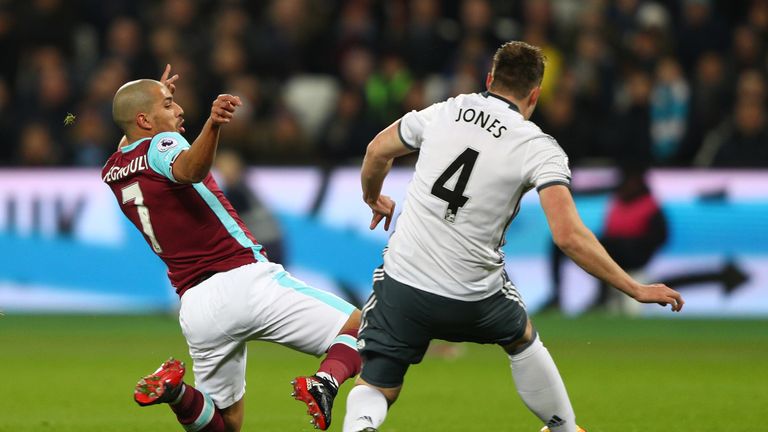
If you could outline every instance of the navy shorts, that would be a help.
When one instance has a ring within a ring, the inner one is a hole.
[[[364,307],[358,345],[364,363],[361,375],[362,379],[375,386],[389,388],[401,385],[408,366],[421,362],[432,338],[449,341],[507,345],[520,339],[524,334],[528,320],[526,310],[515,288],[504,273],[499,281],[500,289],[490,297],[477,301],[462,301],[441,296],[417,289],[397,281],[384,272],[382,277],[376,277],[373,286],[373,292]],[[381,266],[377,271],[378,276],[382,274]]]

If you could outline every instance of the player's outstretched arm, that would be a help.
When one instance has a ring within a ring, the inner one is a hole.
[[[242,103],[239,97],[226,94],[222,94],[217,97],[212,104],[211,113],[199,135],[188,150],[180,153],[172,167],[174,178],[181,183],[196,183],[202,181],[208,174],[215,158],[221,126],[230,122],[236,110]]]
[[[407,148],[401,140],[398,131],[399,119],[379,133],[368,145],[361,170],[361,181],[363,193],[363,199],[373,212],[370,228],[372,230],[378,225],[381,220],[385,219],[384,229],[388,230],[394,213],[395,203],[387,196],[381,194],[382,186],[395,158],[412,152],[413,150]]]
[[[557,185],[540,190],[540,201],[548,222],[554,241],[560,249],[582,268],[589,273],[620,290],[641,303],[657,303],[663,306],[670,304],[673,311],[679,312],[683,308],[684,301],[678,292],[662,284],[640,284],[629,276],[610,256],[592,232],[585,226],[580,218],[569,190],[565,186]]]

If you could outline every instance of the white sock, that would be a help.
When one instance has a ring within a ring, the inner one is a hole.
[[[378,428],[384,421],[387,415],[388,405],[386,398],[379,390],[365,385],[357,385],[348,393],[346,412],[343,427],[343,432],[357,432],[367,427]]]
[[[566,389],[555,364],[547,349],[543,345],[537,335],[533,343],[521,352],[509,356],[514,381],[518,392],[527,407],[553,432],[576,432],[575,415],[568,397]]]

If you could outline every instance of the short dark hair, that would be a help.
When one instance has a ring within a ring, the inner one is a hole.
[[[532,89],[541,84],[544,72],[546,58],[540,48],[521,41],[510,41],[502,45],[496,52],[493,58],[492,72],[493,76],[492,88],[498,88],[509,92],[517,98],[525,98]]]

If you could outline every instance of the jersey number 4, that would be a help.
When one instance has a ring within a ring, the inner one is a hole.
[[[149,239],[153,250],[157,253],[162,253],[162,249],[159,244],[155,236],[151,222],[148,208],[144,204],[144,197],[138,182],[136,182],[122,188],[122,203],[126,204],[132,201],[137,208],[138,213],[143,232]]]
[[[446,221],[454,223],[458,210],[465,205],[470,197],[463,195],[465,188],[478,156],[479,152],[468,147],[462,154],[458,156],[436,180],[431,190],[431,194],[448,203],[444,218]],[[453,190],[449,189],[445,186],[448,181],[455,176],[458,171],[459,173],[458,178]]]

